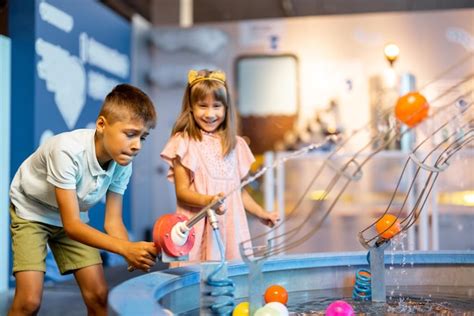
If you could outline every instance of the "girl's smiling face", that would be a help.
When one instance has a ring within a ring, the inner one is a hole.
[[[225,105],[221,102],[215,99],[215,98],[211,92],[205,98],[194,103],[192,107],[192,113],[195,121],[200,128],[204,131],[209,133],[213,133],[218,130],[225,119],[226,114],[226,110]]]

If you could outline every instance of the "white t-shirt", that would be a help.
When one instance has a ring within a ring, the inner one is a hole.
[[[54,136],[49,139],[24,161],[16,173],[11,185],[10,194],[11,201],[15,206],[17,215],[21,218],[28,220],[36,221],[62,227],[60,216],[55,194],[55,187],[66,189],[75,189],[79,204],[81,218],[82,222],[88,222],[88,210],[102,199],[108,190],[123,195],[127,187],[132,171],[132,164],[125,166],[118,165],[114,160],[110,162],[107,170],[102,169],[96,157],[94,138],[95,130],[91,129],[80,129],[69,132],[62,133]]]

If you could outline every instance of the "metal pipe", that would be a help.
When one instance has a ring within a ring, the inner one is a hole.
[[[179,25],[184,28],[191,27],[193,24],[193,0],[180,0],[179,3]]]
[[[240,192],[245,186],[261,176],[266,173],[269,169],[273,169],[278,167],[283,164],[288,160],[293,159],[299,156],[307,153],[319,148],[323,145],[327,144],[329,140],[335,142],[338,140],[338,136],[332,135],[326,137],[323,142],[309,145],[297,151],[291,153],[280,158],[273,162],[273,164],[269,166],[265,166],[253,175],[248,177],[237,186],[217,201],[213,202],[206,206],[200,211],[186,222],[187,229],[190,229],[198,222],[207,215],[209,209],[213,209],[220,204],[222,204],[225,199],[236,191]]]
[[[190,229],[202,219],[208,215],[208,211],[212,209],[218,205],[220,203],[222,203],[223,199],[221,199],[217,201],[213,203],[212,203],[205,207],[195,215],[187,221],[186,222],[186,226],[188,229],[189,230]]]

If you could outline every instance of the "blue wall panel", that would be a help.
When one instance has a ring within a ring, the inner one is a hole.
[[[10,255],[9,254],[10,245],[9,222],[9,216],[8,212],[9,200],[8,194],[9,190],[9,176],[10,164],[9,160],[10,154],[10,95],[11,90],[10,86],[11,74],[11,43],[10,39],[4,36],[0,35],[0,130],[0,160],[1,164],[0,173],[0,261],[0,306],[4,301],[5,293],[8,289]]]

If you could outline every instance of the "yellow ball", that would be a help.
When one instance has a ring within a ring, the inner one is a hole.
[[[249,316],[249,302],[242,302],[238,304],[233,311],[232,316]]]

